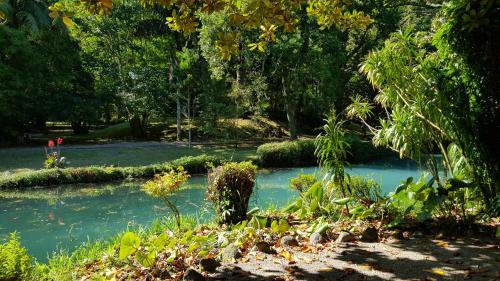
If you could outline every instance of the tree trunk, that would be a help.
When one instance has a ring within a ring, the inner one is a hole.
[[[296,114],[297,110],[297,105],[295,99],[289,96],[289,91],[288,93],[287,86],[285,76],[282,76],[282,85],[283,95],[285,102],[285,107],[287,118],[290,135],[290,139],[294,140],[298,138],[298,133],[297,118]]]
[[[188,94],[187,107],[188,125],[188,140],[189,148],[191,148],[192,140],[191,120],[191,95],[189,89],[188,90]]]
[[[181,139],[181,105],[180,100],[179,93],[177,93],[176,101],[177,105],[177,120],[176,124],[177,132],[176,137],[177,141],[180,141]]]

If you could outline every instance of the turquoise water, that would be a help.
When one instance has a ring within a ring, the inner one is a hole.
[[[168,211],[160,201],[147,195],[140,191],[140,182],[132,182],[109,185],[63,186],[56,189],[37,191],[0,198],[0,238],[4,238],[11,232],[16,231],[20,233],[23,244],[31,254],[41,261],[46,261],[48,254],[59,249],[72,249],[84,242],[110,238],[123,231],[130,225],[150,225],[154,220],[164,218]],[[282,207],[297,195],[288,188],[288,179],[294,177],[302,171],[306,173],[318,172],[316,168],[296,168],[265,171],[261,171],[258,176],[256,189],[250,205],[264,208],[269,206]],[[409,176],[418,177],[422,172],[410,161],[394,160],[353,166],[348,172],[352,175],[370,176],[381,184],[384,192],[388,192]],[[202,221],[210,217],[211,212],[210,205],[204,200],[205,177],[195,176],[188,182],[191,188],[176,195],[175,201],[183,215],[194,215]],[[44,199],[30,199],[34,197],[44,197]]]

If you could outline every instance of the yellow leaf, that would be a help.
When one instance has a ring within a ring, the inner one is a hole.
[[[265,260],[265,255],[256,255],[255,257],[256,259],[261,261]]]
[[[53,11],[49,13],[49,17],[51,18],[55,18],[59,17],[59,12],[57,11]]]
[[[287,251],[283,251],[281,254],[281,256],[283,256],[286,260],[291,261],[293,261],[293,254]]]
[[[443,248],[446,248],[450,245],[446,242],[442,241],[438,242],[437,241],[436,245]]]
[[[442,270],[437,268],[433,268],[430,272],[437,275],[441,276],[445,276],[447,274]]]
[[[318,270],[320,272],[331,272],[335,269],[331,267],[323,267]]]
[[[74,23],[69,17],[65,16],[62,19],[63,22],[68,28],[73,26],[74,24]]]

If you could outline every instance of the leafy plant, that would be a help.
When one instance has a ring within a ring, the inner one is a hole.
[[[294,190],[299,191],[297,192],[302,193],[309,189],[312,185],[316,183],[318,180],[314,174],[306,174],[302,172],[297,176],[297,177],[289,179],[289,187]]]
[[[59,168],[64,168],[66,163],[66,158],[61,156],[60,144],[61,146],[64,138],[57,138],[56,142],[53,141],[55,140],[49,140],[48,143],[47,147],[45,147],[46,159],[44,162],[44,166],[46,169]]]
[[[208,181],[207,198],[213,202],[217,215],[217,219],[220,224],[236,224],[246,219],[249,200],[255,184],[256,174],[256,166],[249,162],[242,162],[240,163],[229,163],[212,169],[208,175]]]
[[[324,133],[317,136],[316,143],[316,148],[315,155],[319,158],[320,166],[327,171],[327,175],[325,179],[333,184],[333,187],[337,189],[341,192],[343,197],[347,197],[349,193],[353,193],[349,190],[349,186],[345,184],[345,166],[350,164],[347,161],[347,152],[350,148],[350,144],[346,140],[345,120],[344,120],[332,110],[325,121],[323,128]],[[348,209],[347,203],[346,208]]]
[[[21,246],[19,235],[15,232],[10,234],[8,241],[4,244],[0,244],[0,280],[28,280],[32,272],[33,268],[31,257],[27,253],[26,249]]]
[[[182,166],[177,168],[178,169],[173,169],[160,175],[156,175],[154,179],[149,181],[144,184],[142,188],[146,193],[156,197],[160,198],[165,204],[172,212],[176,220],[178,228],[181,228],[180,215],[178,210],[175,205],[171,200],[172,195],[178,192],[182,189],[183,185],[189,178],[189,176]]]

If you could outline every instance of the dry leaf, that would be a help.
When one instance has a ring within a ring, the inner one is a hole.
[[[436,245],[443,248],[447,248],[449,245],[448,243],[443,241],[440,241],[436,243]]]
[[[447,275],[446,274],[445,271],[442,270],[437,268],[432,268],[430,272],[436,275],[443,276]]]
[[[320,272],[330,272],[334,271],[334,268],[330,267],[323,267],[318,270]]]

